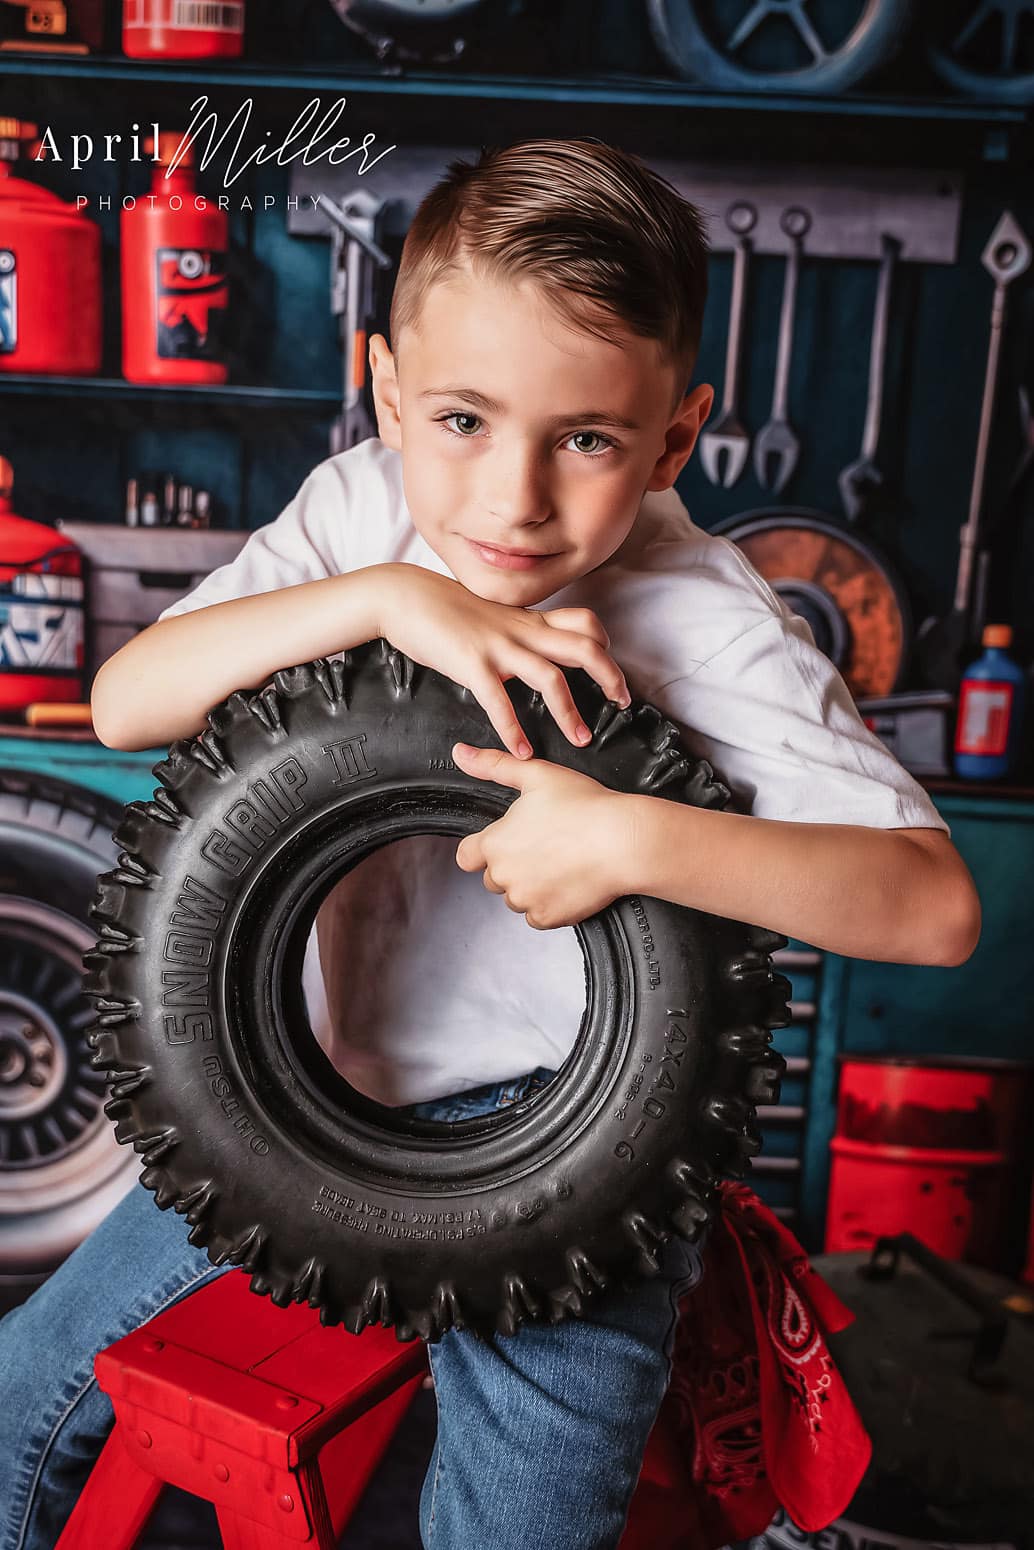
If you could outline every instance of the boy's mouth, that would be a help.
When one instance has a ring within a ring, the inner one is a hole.
[[[523,570],[531,569],[548,559],[554,557],[552,554],[508,549],[498,546],[484,543],[468,538],[467,542],[483,561],[500,568],[509,568]]]

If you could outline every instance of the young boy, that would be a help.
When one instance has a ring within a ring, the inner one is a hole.
[[[305,982],[314,1029],[348,1080],[377,1099],[447,1119],[509,1103],[556,1072],[578,1032],[583,981],[572,933],[556,931],[635,891],[772,928],[841,954],[934,966],[965,962],[979,935],[979,906],[971,878],[931,800],[863,725],[835,668],[733,544],[695,527],[673,488],[713,403],[710,386],[689,390],[705,297],[706,248],[698,213],[640,162],[596,141],[533,140],[454,164],[417,211],[402,256],[387,340],[374,335],[369,352],[380,435],[320,464],[282,515],[103,667],[92,696],[98,736],[113,748],[154,748],[203,730],[206,710],[238,688],[260,688],[278,670],[379,637],[471,689],[506,750],[455,745],[458,768],[520,793],[502,818],[459,842],[420,835],[376,853],[339,884],[317,917]],[[431,1550],[598,1550],[618,1544],[649,1432],[667,1382],[678,1298],[701,1272],[700,1253],[672,1238],[659,1275],[591,1303],[587,1316],[484,1341],[454,1330],[430,1348],[440,1432],[421,1497],[420,1532]],[[217,1274],[178,1217],[136,1188],[27,1303],[0,1324],[0,1550],[50,1550],[112,1420],[109,1404],[91,1378],[94,1352]],[[587,739],[559,666],[583,666],[612,700],[654,702],[752,809],[750,815],[699,810],[653,796],[617,793],[566,767],[534,758],[505,689],[514,677],[538,689],[573,744]],[[361,974],[387,919],[394,939],[391,976]]]

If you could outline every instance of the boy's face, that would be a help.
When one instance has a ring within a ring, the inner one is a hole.
[[[532,606],[599,566],[619,547],[633,525],[644,492],[669,488],[687,459],[714,397],[711,387],[699,386],[671,412],[676,372],[661,362],[658,344],[615,325],[609,343],[569,324],[532,282],[494,282],[467,269],[430,288],[417,326],[402,331],[394,359],[382,334],[373,336],[369,347],[379,431],[384,442],[401,452],[405,496],[415,527],[461,583],[484,598],[517,606]]]

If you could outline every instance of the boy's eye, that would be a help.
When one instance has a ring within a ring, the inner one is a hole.
[[[448,424],[451,420],[472,422],[474,423],[461,426],[458,433],[462,435],[470,435],[480,422],[479,417],[469,412],[457,411],[444,417],[444,423]]]
[[[579,446],[576,450],[591,455],[599,455],[601,451],[605,451],[614,444],[607,438],[595,432],[587,431],[580,431],[572,435],[568,440],[575,442],[588,440],[598,444],[593,447]]]
[[[453,433],[470,439],[475,435],[481,424],[480,417],[472,412],[462,411],[453,411],[439,418],[438,422],[444,425]],[[576,447],[577,451],[591,457],[597,457],[611,448],[614,444],[609,438],[592,431],[579,431],[568,437],[568,443],[582,443]],[[593,445],[585,446],[586,441]]]

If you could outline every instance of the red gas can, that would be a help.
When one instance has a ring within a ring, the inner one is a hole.
[[[12,176],[21,147],[37,140],[37,126],[11,118],[0,118],[0,372],[91,375],[100,369],[102,351],[101,304],[101,243],[99,228],[70,205],[38,185]]]
[[[188,59],[208,57],[238,57],[242,53],[244,24],[244,0],[124,0],[122,37],[124,52],[131,57],[155,59]]]
[[[187,147],[182,161],[166,175],[183,138],[172,132],[160,135],[150,198],[141,199],[121,214],[122,336],[123,374],[133,382],[223,383],[229,374],[223,357],[228,298],[227,263],[229,240],[228,217],[195,189],[192,147]]]
[[[847,1056],[841,1062],[837,1131],[831,1142],[832,1159],[825,1252],[847,1252],[870,1248],[879,1236],[909,1231],[943,1256],[1013,1273],[1022,1263],[1024,1220],[1031,1166],[1030,1108],[1034,1099],[1034,1066],[1022,1062],[927,1056]]]
[[[77,546],[53,527],[17,516],[11,507],[12,465],[0,456],[0,715],[12,717],[33,701],[83,701],[84,641],[82,555]]]

